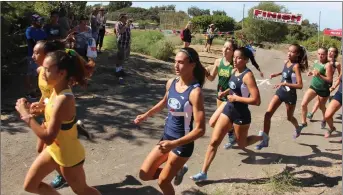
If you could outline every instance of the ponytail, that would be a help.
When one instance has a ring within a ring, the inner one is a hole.
[[[201,64],[199,56],[197,52],[192,48],[188,48],[190,47],[186,48],[183,48],[179,51],[184,53],[188,56],[190,64],[191,63],[195,63],[195,66],[193,70],[193,75],[196,79],[198,83],[199,83],[202,88],[205,82],[205,79],[206,71],[202,64]]]
[[[309,65],[308,64],[308,60],[307,51],[305,47],[295,43],[296,44],[292,44],[291,46],[295,46],[297,49],[298,55],[299,53],[297,60],[298,65],[299,63],[299,68],[301,72],[306,72],[304,71],[308,70]]]

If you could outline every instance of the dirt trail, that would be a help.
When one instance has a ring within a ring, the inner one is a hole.
[[[166,115],[165,111],[148,120],[139,129],[131,123],[137,114],[139,114],[150,108],[160,100],[164,94],[166,81],[174,76],[172,63],[160,61],[143,55],[133,54],[128,63],[127,68],[129,76],[124,87],[120,86],[113,73],[113,58],[107,51],[99,56],[96,71],[87,90],[75,89],[78,106],[77,110],[79,118],[83,119],[87,127],[96,137],[94,142],[82,140],[87,152],[85,166],[87,180],[90,185],[95,186],[104,194],[151,195],[161,194],[156,181],[144,182],[139,180],[138,171],[141,164],[146,156],[162,135],[164,119]],[[296,186],[299,194],[340,194],[342,185],[341,168],[342,157],[341,144],[337,143],[341,133],[339,116],[335,115],[336,125],[339,131],[333,134],[333,138],[327,139],[323,138],[324,130],[320,130],[320,116],[319,112],[313,117],[316,122],[310,123],[297,140],[292,139],[293,127],[285,118],[285,106],[282,105],[272,118],[272,123],[270,147],[260,151],[256,151],[251,147],[244,151],[238,149],[224,150],[221,145],[208,174],[210,181],[197,185],[187,178],[201,170],[205,152],[211,135],[212,130],[208,125],[206,135],[196,142],[194,153],[188,163],[189,169],[182,184],[176,188],[177,194],[187,195],[222,194],[274,194],[266,183],[271,177],[290,171],[301,181]],[[16,113],[10,111],[14,98],[4,99],[8,108],[1,115],[2,126],[1,131],[1,194],[7,195],[28,194],[23,192],[22,187],[25,175],[35,157],[35,148],[36,138],[32,131],[25,127],[23,123],[17,120]],[[269,102],[275,91],[271,85],[278,83],[280,78],[267,81],[259,76],[252,66],[261,93],[262,103],[259,107],[251,106],[252,123],[248,134],[255,134],[263,127],[263,117]],[[266,76],[282,70],[282,64],[286,55],[283,51],[257,49],[257,60]],[[215,87],[216,81],[206,83],[204,90],[207,122],[215,109]],[[215,46],[212,54],[200,52],[201,60],[205,66],[212,64],[216,58],[220,56],[220,46]],[[295,117],[300,117],[300,105],[303,95],[309,85],[310,78],[303,74],[304,90],[298,90],[298,105],[295,113]],[[73,194],[70,188],[65,188],[59,191],[63,194]],[[44,180],[50,182],[55,175],[53,172]],[[195,45],[196,50],[201,51],[202,46]]]

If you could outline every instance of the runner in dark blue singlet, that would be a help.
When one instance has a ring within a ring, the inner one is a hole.
[[[146,158],[141,167],[139,175],[140,179],[145,181],[158,179],[160,187],[164,194],[176,194],[171,183],[174,177],[174,185],[179,185],[182,181],[184,175],[188,169],[185,164],[193,153],[194,145],[194,141],[204,135],[205,129],[204,98],[202,94],[202,89],[205,79],[205,69],[200,62],[199,55],[194,49],[188,47],[180,50],[175,57],[175,71],[178,78],[168,80],[166,88],[166,93],[163,99],[151,109],[147,112],[137,117],[134,122],[138,124],[160,111],[167,105],[168,113],[162,138],[157,145],[152,150]],[[165,163],[165,167],[159,168],[163,163]]]
[[[239,148],[244,148],[264,139],[264,136],[248,136],[248,131],[251,121],[251,114],[248,105],[255,105],[259,106],[261,102],[260,99],[260,94],[253,73],[246,66],[249,60],[250,52],[247,48],[239,48],[234,53],[234,65],[236,69],[232,74],[229,81],[230,95],[227,96],[228,101],[227,102],[215,125],[212,135],[211,140],[206,153],[203,166],[201,172],[191,177],[196,182],[208,179],[207,178],[207,172],[216,154],[218,148],[223,139],[228,132],[228,130],[234,127],[234,131],[237,137],[236,140]]]
[[[278,88],[268,107],[267,111],[264,118],[264,127],[263,131],[259,131],[261,135],[263,133],[268,137],[255,147],[257,150],[261,150],[264,147],[268,147],[269,143],[269,134],[271,123],[271,118],[275,112],[283,102],[285,103],[287,112],[287,119],[294,125],[295,129],[294,138],[298,137],[303,126],[299,126],[297,119],[294,116],[294,111],[296,107],[297,97],[296,89],[302,89],[303,85],[302,80],[301,73],[308,69],[308,64],[307,60],[306,49],[297,44],[292,44],[289,48],[288,54],[288,58],[285,62],[284,68],[282,72],[270,75],[270,79],[271,78],[282,75],[281,83],[275,86],[275,88]]]

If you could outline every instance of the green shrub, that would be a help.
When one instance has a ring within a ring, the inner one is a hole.
[[[164,40],[159,40],[158,42],[154,44],[149,47],[149,51],[150,55],[154,57],[155,58],[162,60],[168,60],[169,58],[170,57],[174,55],[173,50],[174,52],[174,46],[172,42],[168,41],[163,39]]]
[[[337,47],[340,51],[341,49],[341,43],[340,41],[335,39],[328,36],[325,36],[324,39],[324,43],[323,40],[323,36],[320,36],[319,39],[319,46],[323,46],[329,48],[327,47],[333,46]],[[305,46],[308,51],[314,51],[318,49],[318,37],[316,36],[314,36],[305,41],[301,41],[300,44],[304,46]]]

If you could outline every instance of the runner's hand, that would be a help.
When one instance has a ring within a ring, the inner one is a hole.
[[[176,147],[175,142],[168,140],[164,140],[158,143],[160,144],[157,144],[161,147],[159,148],[163,153],[167,153]]]
[[[263,72],[260,71],[260,75],[263,79],[264,77],[264,76]]]
[[[36,115],[38,115],[42,113],[45,108],[45,105],[38,102],[35,102],[31,104],[30,107],[30,113]]]
[[[313,70],[312,72],[313,76],[319,76],[319,72],[317,70]]]
[[[309,71],[307,75],[308,76],[312,76],[313,75],[312,71]]]
[[[137,125],[144,121],[148,118],[147,114],[141,114],[143,115],[138,115],[134,121],[135,124]]]
[[[218,98],[221,99],[225,96],[225,93],[220,91],[218,93]]]
[[[276,89],[280,88],[280,87],[285,85],[285,83],[278,83],[280,84],[276,84],[274,87],[274,89]]]
[[[237,101],[237,98],[236,97],[238,96],[234,95],[228,95],[227,98],[229,102],[233,102]]]
[[[18,112],[22,118],[23,115],[24,116],[29,115],[29,112],[30,104],[25,98],[21,98],[17,100],[16,105],[15,107]]]

